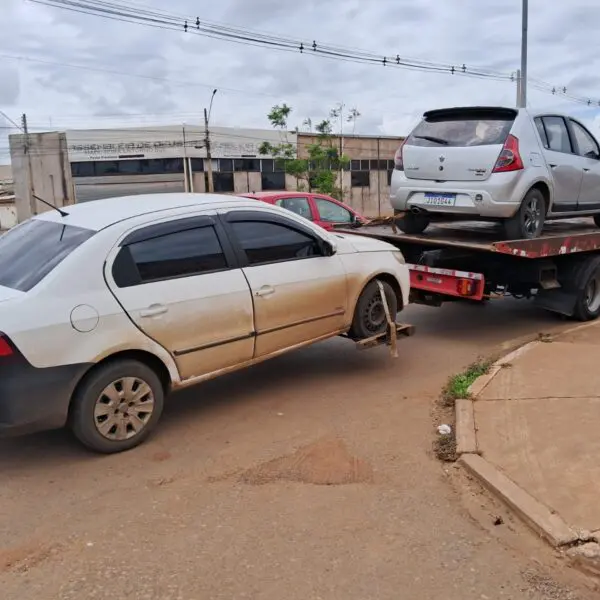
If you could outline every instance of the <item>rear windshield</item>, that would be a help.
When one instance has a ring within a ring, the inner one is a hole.
[[[503,114],[496,115],[489,113],[484,115],[478,114],[451,114],[445,115],[439,115],[426,116],[410,135],[406,143],[415,146],[438,147],[460,147],[504,144],[514,121],[514,117]]]
[[[34,287],[74,250],[84,242],[94,235],[94,231],[53,222],[36,219],[32,219],[11,230],[0,237],[0,286],[26,292]]]

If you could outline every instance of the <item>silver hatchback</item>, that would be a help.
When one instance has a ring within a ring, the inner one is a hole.
[[[545,220],[581,216],[592,216],[600,227],[600,145],[584,125],[569,116],[502,107],[467,107],[428,111],[396,153],[391,185],[391,204],[398,216],[397,224],[406,233],[422,233],[432,220],[497,220],[502,221],[507,239],[534,238],[541,234]]]

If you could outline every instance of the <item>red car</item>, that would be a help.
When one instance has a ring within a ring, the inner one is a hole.
[[[303,192],[271,191],[265,191],[241,195],[244,197],[251,198],[282,207],[310,220],[327,230],[331,230],[335,224],[350,225],[357,222],[367,222],[364,217],[345,204],[333,198],[323,194]]]

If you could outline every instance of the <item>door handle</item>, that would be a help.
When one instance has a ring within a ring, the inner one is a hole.
[[[275,289],[273,287],[265,285],[266,286],[262,286],[259,290],[255,292],[255,296],[260,297],[266,297],[271,295],[275,293]]]
[[[557,165],[555,164],[550,164],[548,165],[552,168],[556,168]]]
[[[583,168],[584,173],[585,172],[589,172],[591,170],[588,168]]]
[[[145,309],[140,310],[140,318],[149,318],[162,315],[168,312],[168,307],[162,305],[156,304],[149,307]]]

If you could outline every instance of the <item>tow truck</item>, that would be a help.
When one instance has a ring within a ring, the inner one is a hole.
[[[400,233],[395,226],[393,217],[370,220],[353,228],[345,228],[342,232],[372,237],[388,242],[401,250],[410,269],[411,283],[411,303],[439,306],[448,301],[485,302],[497,297],[510,296],[520,299],[531,299],[541,308],[581,321],[593,320],[600,316],[600,231],[590,218],[548,222],[541,237],[534,239],[502,240],[502,230],[495,223],[467,222],[455,222],[432,224],[426,233],[416,235]]]

